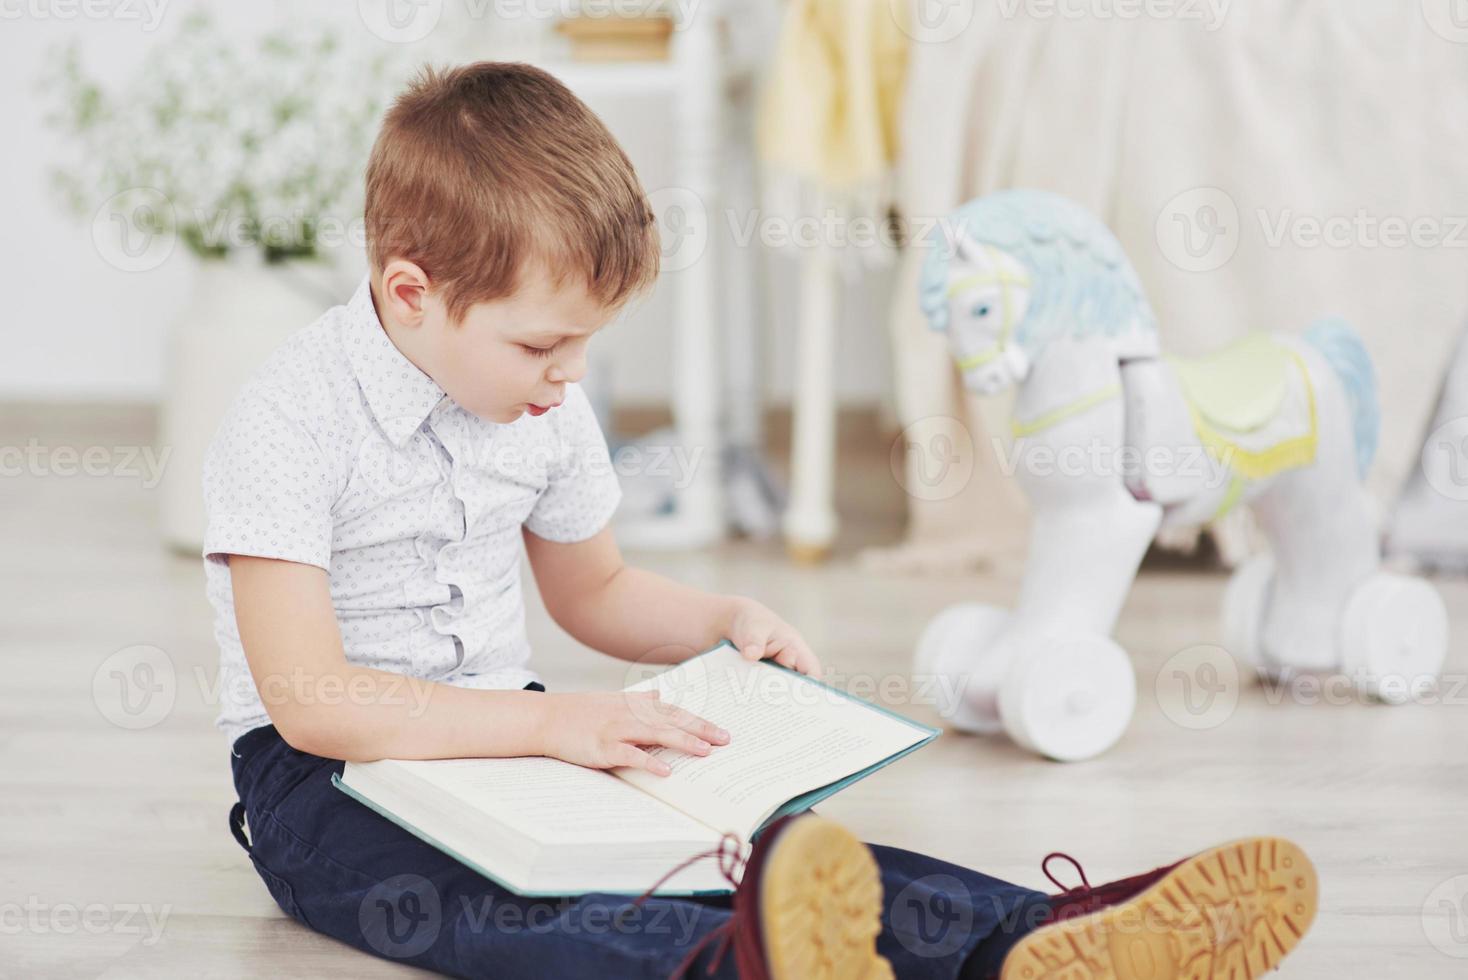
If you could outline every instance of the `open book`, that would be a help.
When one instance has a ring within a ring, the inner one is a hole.
[[[773,819],[805,808],[932,740],[937,732],[768,661],[749,662],[727,642],[626,690],[659,689],[661,697],[730,731],[731,741],[703,758],[664,747],[649,750],[673,769],[665,778],[640,769],[595,770],[544,757],[347,763],[333,784],[419,837],[518,894],[556,896],[598,892],[640,894],[679,862],[717,846],[726,831],[747,844]],[[714,861],[701,861],[671,879],[657,894],[727,893],[731,888]]]

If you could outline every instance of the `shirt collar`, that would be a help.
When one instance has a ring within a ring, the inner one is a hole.
[[[439,385],[409,360],[393,343],[377,316],[367,275],[347,305],[347,318],[343,333],[347,356],[374,417],[394,446],[401,446],[415,433],[446,394]]]

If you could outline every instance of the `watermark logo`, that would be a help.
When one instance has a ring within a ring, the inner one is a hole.
[[[1429,435],[1421,450],[1420,463],[1429,486],[1440,495],[1455,501],[1468,501],[1468,417],[1461,417],[1449,421],[1438,427]]]
[[[123,729],[138,730],[155,726],[171,712],[177,693],[177,675],[171,658],[157,646],[135,645],[119,650],[105,658],[94,673],[92,683],[93,702],[106,720]]]
[[[357,0],[359,17],[370,32],[382,40],[392,43],[413,43],[427,37],[437,26],[442,16],[444,0]]]
[[[106,263],[124,272],[145,272],[161,266],[172,254],[176,241],[173,203],[161,192],[151,187],[138,187],[121,191],[104,201],[94,215],[91,231],[94,247]]]
[[[889,0],[889,12],[901,32],[917,43],[943,43],[953,40],[966,30],[973,21],[975,5],[974,0]]]
[[[394,498],[413,488],[425,489],[439,478],[439,470],[433,459],[434,453],[429,436],[423,430],[424,417],[404,415],[387,418],[383,425],[383,434],[372,433],[364,439],[359,450],[357,468],[365,484],[382,497]],[[400,447],[389,441],[388,432],[402,429],[411,433]]]
[[[710,219],[703,200],[690,189],[679,187],[665,187],[648,194],[649,204],[658,222],[661,250],[661,272],[677,272],[689,268],[702,257],[707,248],[710,235]]]
[[[364,896],[359,906],[358,922],[361,934],[371,948],[384,957],[399,959],[417,956],[426,951],[437,939],[442,926],[441,900],[437,889],[427,878],[416,874],[401,874],[387,879],[373,886]]]
[[[1468,44],[1468,0],[1421,0],[1421,9],[1422,15],[1432,31],[1445,40],[1459,44]]]
[[[1457,959],[1468,959],[1468,875],[1459,875],[1441,882],[1428,896],[1421,910],[1424,934],[1433,947],[1447,956]]]
[[[962,948],[972,935],[974,914],[972,897],[965,883],[953,875],[937,874],[925,876],[910,882],[899,891],[892,901],[889,911],[892,932],[906,949],[919,957],[934,958],[951,956]]]
[[[889,453],[889,465],[896,481],[910,497],[927,501],[947,500],[961,493],[971,480],[974,466],[975,447],[969,430],[959,419],[949,416],[930,416],[908,425],[894,442]]]
[[[1217,187],[1205,186],[1184,191],[1171,198],[1159,212],[1154,229],[1156,241],[1165,258],[1180,269],[1190,272],[1208,272],[1220,268],[1230,260],[1237,249],[1240,238],[1240,218],[1237,206],[1231,196]]]
[[[1240,699],[1241,677],[1238,662],[1227,650],[1217,645],[1201,644],[1185,648],[1171,655],[1163,665],[1154,682],[1154,692],[1163,714],[1173,723],[1190,730],[1209,730],[1221,726],[1234,714]]]

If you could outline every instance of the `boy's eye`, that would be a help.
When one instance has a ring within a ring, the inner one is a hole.
[[[522,344],[521,347],[532,356],[537,357],[548,357],[556,347],[554,346],[541,348]]]

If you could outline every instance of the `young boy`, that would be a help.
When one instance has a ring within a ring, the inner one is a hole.
[[[204,480],[209,515],[204,557],[227,698],[217,724],[230,740],[237,793],[230,826],[280,908],[304,924],[365,951],[459,976],[667,976],[684,964],[725,977],[912,977],[1173,976],[1145,971],[1171,964],[1193,976],[1250,975],[1277,962],[1314,916],[1315,877],[1303,855],[1285,841],[1247,841],[1111,886],[1047,896],[915,853],[861,844],[839,827],[809,814],[786,820],[761,837],[731,901],[586,895],[555,902],[518,898],[331,787],[345,760],[546,755],[590,767],[638,766],[666,774],[650,745],[706,756],[730,736],[690,713],[617,693],[546,693],[530,666],[519,571],[523,547],[550,616],[581,643],[624,660],[674,664],[727,636],[745,653],[818,676],[821,666],[796,629],[754,600],[706,593],[624,565],[607,523],[620,497],[603,438],[580,387],[589,341],[658,271],[656,222],[628,160],[600,122],[554,78],[529,66],[483,63],[420,76],[387,113],[366,173],[370,272],[352,298],[288,340],[244,389],[211,445]]]

